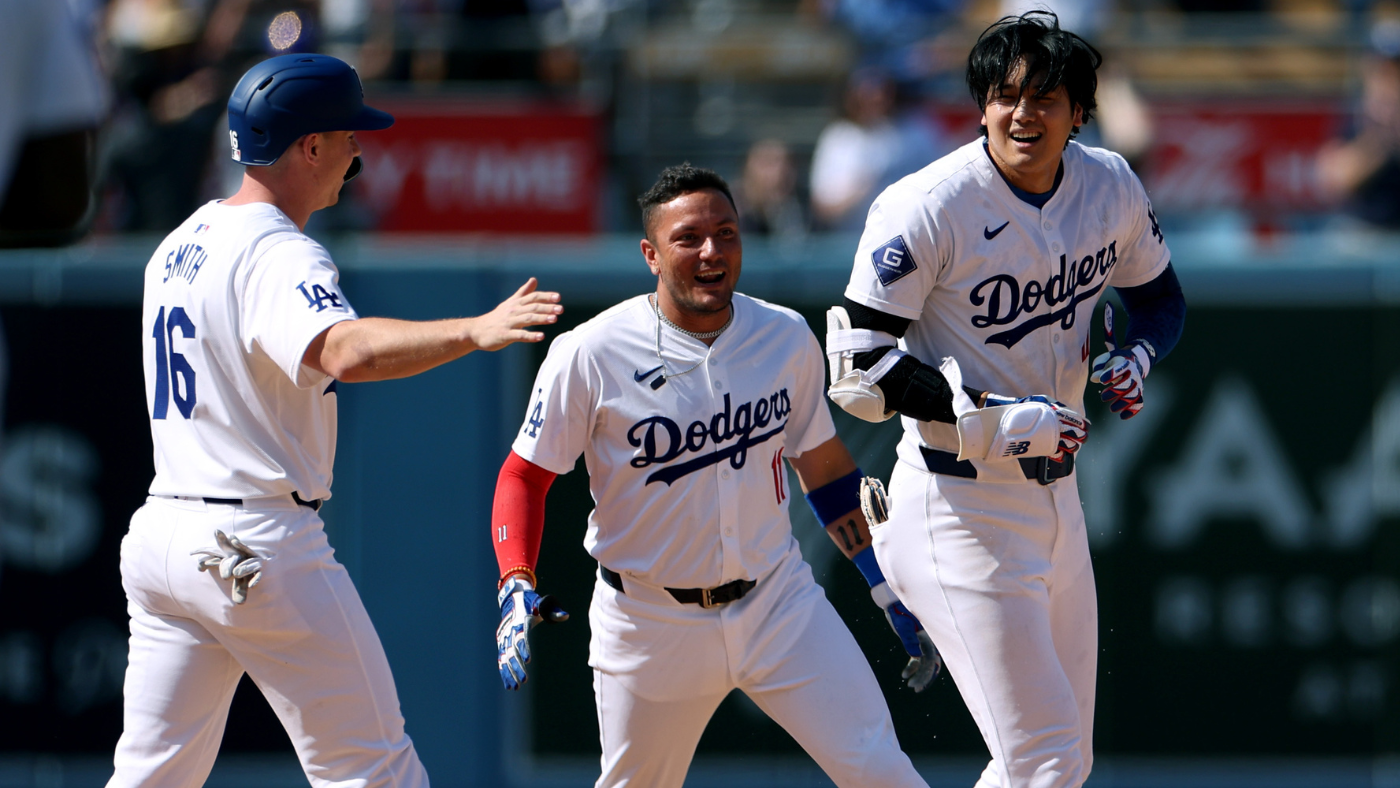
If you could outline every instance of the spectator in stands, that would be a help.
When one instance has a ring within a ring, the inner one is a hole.
[[[926,113],[916,106],[898,108],[896,84],[882,69],[864,68],[852,74],[845,95],[845,116],[829,124],[819,136],[814,150],[810,180],[814,222],[825,230],[858,231],[863,227],[869,206],[882,189],[902,177],[927,165],[950,150],[952,146]]]
[[[204,197],[200,191],[216,133],[227,149],[221,121],[232,86],[253,61],[285,52],[315,51],[318,44],[319,0],[113,0],[108,16],[108,37],[115,53],[114,84],[118,97],[118,110],[107,143],[113,204],[108,208],[113,229],[167,232],[184,219]]]
[[[1324,192],[1340,202],[1344,214],[1367,226],[1387,230],[1400,230],[1400,22],[1388,21],[1376,25],[1371,34],[1372,51],[1364,66],[1360,104],[1349,134],[1325,146],[1318,156],[1318,180]]]
[[[1188,13],[1259,13],[1267,10],[1270,4],[1264,0],[1176,0],[1176,5],[1179,10]]]
[[[807,222],[796,192],[796,172],[788,146],[777,139],[765,139],[754,143],[748,151],[743,172],[736,195],[739,206],[741,229],[744,234],[767,235],[790,239],[805,236],[807,232]]]
[[[1105,29],[1111,18],[1113,3],[1108,0],[1001,0],[999,7],[1000,16],[1019,16],[1030,10],[1048,10],[1056,14],[1062,29],[1074,31],[1078,34],[1092,41]]]
[[[860,48],[862,62],[877,63],[903,80],[919,78],[926,67],[918,61],[922,60],[921,45],[958,24],[958,15],[962,10],[966,0],[803,0],[802,7],[809,13],[814,10],[822,17],[842,27],[852,34]]]
[[[107,113],[108,96],[105,81],[97,62],[92,27],[80,9],[84,2],[33,2],[29,0],[0,0],[0,247],[49,246],[72,242],[86,227],[92,195],[95,133]]]

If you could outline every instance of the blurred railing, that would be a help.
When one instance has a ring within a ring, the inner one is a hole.
[[[1305,303],[1400,303],[1400,234],[1339,232],[1258,236],[1245,225],[1206,231],[1166,233],[1174,263],[1191,298],[1218,301],[1284,300]],[[619,282],[650,290],[652,279],[640,256],[638,236],[624,234],[540,239],[484,236],[425,236],[368,234],[322,238],[342,271],[489,271],[522,277],[539,276],[545,286],[586,302],[619,293]],[[160,239],[151,236],[104,237],[65,249],[0,251],[0,304],[138,304],[141,298],[141,272]],[[796,239],[746,238],[742,291],[783,302],[811,303],[839,299],[850,272],[857,236],[846,234],[815,234]]]

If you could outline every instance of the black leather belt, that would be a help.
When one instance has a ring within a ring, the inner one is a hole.
[[[319,511],[322,505],[323,501],[319,499],[308,501],[301,499],[297,492],[293,491],[291,496],[295,503],[305,507],[310,508],[314,511]],[[243,506],[243,499],[203,497],[202,500],[206,503],[239,506]]]
[[[681,589],[665,587],[666,591],[681,604],[696,604],[706,609],[740,600],[757,585],[755,580],[736,580],[729,583],[711,588],[699,588]],[[602,580],[620,593],[625,593],[621,577],[618,573],[600,565],[600,572]]]
[[[1025,458],[1018,458],[1025,478],[1037,481],[1041,485],[1047,485],[1072,473],[1074,468],[1074,454],[1065,454],[1063,461],[1054,461],[1047,457]],[[976,467],[969,461],[959,461],[953,453],[920,446],[920,450],[930,472],[972,479],[977,479]]]

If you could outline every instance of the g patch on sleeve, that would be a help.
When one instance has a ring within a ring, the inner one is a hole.
[[[915,270],[917,266],[901,235],[887,242],[872,253],[872,263],[877,276],[882,284],[887,287]]]

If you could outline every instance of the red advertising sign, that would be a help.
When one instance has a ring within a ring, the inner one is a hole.
[[[1316,210],[1323,204],[1315,173],[1316,153],[1339,130],[1343,117],[1342,108],[1333,102],[1312,104],[1293,102],[1243,104],[1153,102],[1154,142],[1143,177],[1155,206],[1161,210],[1201,210],[1224,207],[1282,210]]]
[[[1166,211],[1198,211],[1216,209],[1308,211],[1326,208],[1314,174],[1318,150],[1343,126],[1345,107],[1337,102],[1259,101],[1247,103],[1206,100],[1148,100],[1153,126],[1153,143],[1146,157],[1137,165],[1156,209]],[[974,106],[935,106],[935,117],[960,139],[976,133],[979,116]]]
[[[523,234],[576,234],[596,232],[601,179],[600,122],[596,113],[580,108],[532,104],[483,104],[459,101],[377,101],[372,98],[368,102],[394,114],[397,122],[390,129],[357,135],[364,152],[365,171],[358,181],[361,197],[377,215],[379,231],[432,232],[481,232]]]

